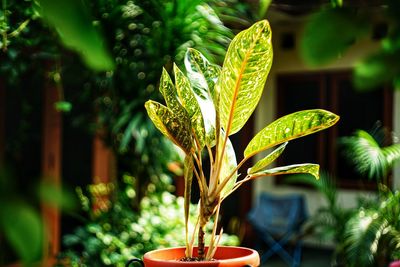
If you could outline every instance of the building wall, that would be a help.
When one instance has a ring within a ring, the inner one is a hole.
[[[257,132],[275,119],[276,108],[276,80],[277,74],[294,72],[298,72],[328,70],[350,70],[358,60],[369,53],[377,49],[380,43],[369,40],[360,40],[336,61],[328,65],[316,68],[312,68],[308,67],[304,64],[299,56],[298,41],[301,34],[302,28],[294,23],[285,25],[271,25],[273,32],[274,62],[269,76],[267,82],[266,87],[259,105],[256,111],[256,118],[255,127]],[[275,185],[273,178],[266,177],[254,182],[253,202],[258,194],[264,191],[280,194],[295,192],[300,192],[306,196],[308,207],[310,214],[314,214],[321,205],[325,205],[324,200],[321,194],[311,189],[307,189],[289,186]],[[357,197],[361,194],[373,197],[373,193],[350,190],[340,190],[339,202],[345,207],[351,207],[356,205],[357,201]],[[400,90],[397,90],[394,95],[393,103],[394,111],[394,131],[400,136]],[[295,33],[295,49],[289,51],[280,49],[279,45],[281,34],[288,33]],[[400,164],[397,164],[394,173],[395,188],[400,188]]]

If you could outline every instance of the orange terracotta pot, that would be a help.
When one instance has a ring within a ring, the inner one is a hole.
[[[260,265],[260,258],[258,252],[252,249],[241,247],[237,247],[219,246],[214,257],[215,261],[189,262],[183,262],[178,260],[184,257],[185,249],[184,247],[162,249],[149,252],[145,254],[143,259],[145,267],[176,267],[174,266],[183,267],[204,266],[211,267],[242,267],[247,266],[256,267]],[[194,256],[197,256],[197,248],[194,248]]]

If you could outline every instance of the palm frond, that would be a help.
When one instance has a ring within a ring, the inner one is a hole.
[[[320,179],[316,180],[313,176],[305,174],[292,175],[286,178],[284,182],[291,183],[302,183],[311,186],[320,191],[329,203],[329,205],[334,206],[336,205],[337,193],[337,188],[335,180],[331,175],[323,171],[320,175]]]
[[[375,266],[377,261],[388,260],[395,257],[395,252],[399,250],[400,246],[400,224],[399,220],[400,214],[400,191],[393,192],[387,191],[385,195],[381,195],[380,205],[366,209],[360,209],[358,213],[351,217],[346,226],[344,237],[344,249],[347,260],[350,266]]]
[[[350,266],[362,266],[364,267],[373,266],[378,248],[378,244],[381,236],[387,231],[389,224],[385,218],[378,216],[377,212],[373,210],[366,210],[362,209],[348,221],[345,233],[344,247],[346,259]]]
[[[355,168],[358,173],[371,179],[382,179],[387,175],[394,162],[400,158],[400,144],[383,147],[379,135],[373,136],[367,132],[362,130],[357,130],[353,136],[342,137],[339,142],[343,149],[343,153],[345,157]]]

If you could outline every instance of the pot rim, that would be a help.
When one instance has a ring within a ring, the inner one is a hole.
[[[178,250],[183,250],[183,251],[187,248],[182,246],[178,247],[164,248],[158,249],[145,253],[143,257],[144,260],[151,261],[155,263],[160,262],[174,262],[175,265],[184,265],[189,263],[195,265],[201,265],[205,263],[214,263],[240,262],[257,257],[259,258],[259,253],[255,250],[250,248],[237,246],[218,246],[217,251],[223,249],[221,250],[240,251],[244,251],[248,253],[248,254],[230,258],[224,259],[220,259],[216,258],[215,260],[211,261],[187,262],[183,261],[179,261],[179,258],[171,259],[161,259],[152,257],[153,255],[158,253],[163,252]],[[193,249],[197,249],[196,245]]]

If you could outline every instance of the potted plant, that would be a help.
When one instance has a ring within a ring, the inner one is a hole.
[[[229,136],[240,131],[255,109],[260,99],[272,62],[271,30],[268,21],[263,20],[238,34],[232,41],[228,49],[222,68],[209,62],[200,52],[193,49],[188,50],[185,59],[186,75],[174,64],[175,84],[164,69],[160,81],[160,91],[165,100],[166,105],[150,100],[146,102],[145,107],[151,120],[159,130],[185,153],[184,167],[185,189],[185,200],[186,246],[181,248],[164,249],[150,252],[144,255],[144,266],[189,266],[193,265],[212,266],[259,266],[259,254],[251,249],[236,247],[217,247],[223,229],[217,232],[218,217],[222,201],[246,182],[260,177],[293,173],[308,173],[318,178],[319,164],[299,164],[275,168],[266,169],[284,150],[288,141],[328,128],[336,123],[339,117],[331,112],[319,109],[301,111],[287,115],[273,122],[263,129],[250,141],[244,152],[244,158],[238,163]],[[191,195],[191,188],[193,179],[197,180],[200,191],[197,220],[190,234],[189,228],[189,207]],[[257,154],[277,146],[274,150],[248,170],[245,178],[239,179],[238,169],[247,161]],[[209,243],[206,246],[204,227],[214,217],[214,224]],[[203,168],[203,152],[208,154],[210,170],[207,178]],[[193,246],[196,234],[198,242],[197,247]]]

